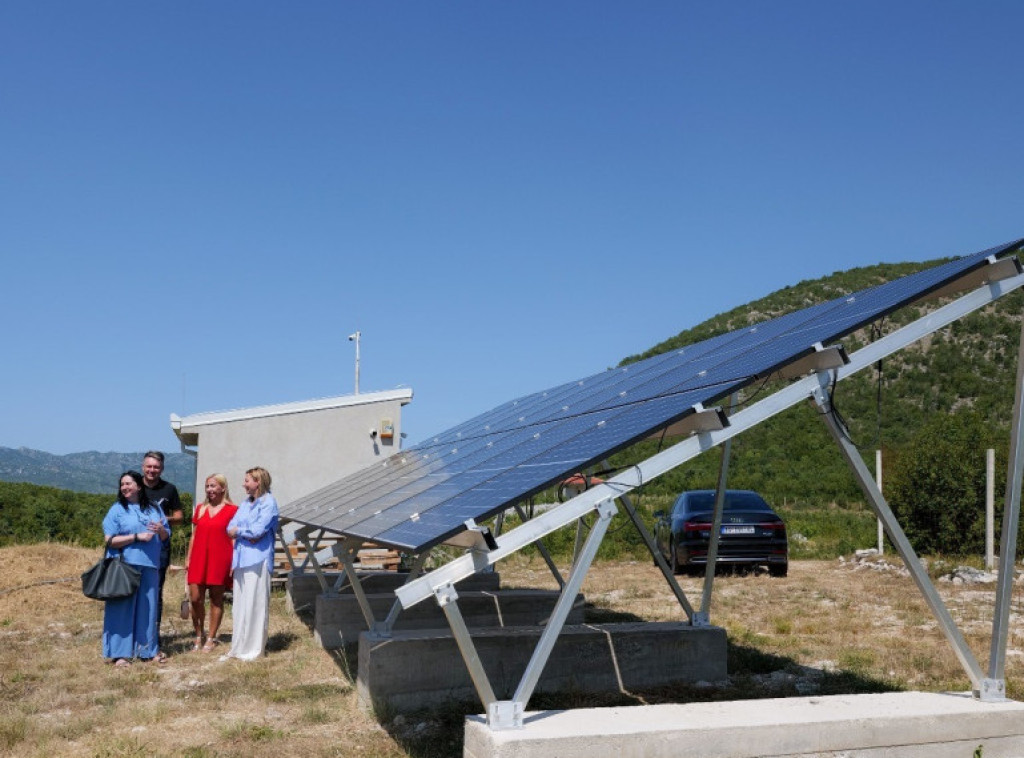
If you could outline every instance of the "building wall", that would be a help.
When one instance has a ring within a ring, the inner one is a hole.
[[[386,458],[399,450],[401,435],[401,403],[398,399],[350,406],[291,413],[203,425],[182,431],[198,433],[196,503],[204,500],[204,480],[213,473],[222,473],[227,477],[232,501],[237,502],[245,496],[242,486],[245,470],[259,465],[269,471],[273,479],[272,490],[279,503],[284,504],[334,482],[353,472]],[[382,441],[379,432],[382,419],[390,419],[394,425],[394,438]],[[379,430],[376,438],[369,435],[370,428]]]

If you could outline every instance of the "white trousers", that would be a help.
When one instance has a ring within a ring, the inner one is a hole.
[[[233,582],[232,615],[232,643],[228,656],[247,661],[255,660],[263,655],[268,637],[270,586],[270,574],[264,562],[257,565],[235,570]]]

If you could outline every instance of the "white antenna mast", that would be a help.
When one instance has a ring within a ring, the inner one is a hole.
[[[347,340],[355,342],[355,366],[354,389],[354,394],[359,394],[360,357],[360,344],[361,332],[358,330],[349,336]]]

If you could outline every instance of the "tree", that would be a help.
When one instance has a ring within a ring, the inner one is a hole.
[[[915,550],[920,553],[945,553],[959,555],[984,552],[986,475],[985,450],[991,447],[1002,453],[994,432],[979,414],[969,410],[938,416],[924,426],[896,456],[886,482],[888,501]],[[996,493],[1002,494],[1005,467],[997,465]]]

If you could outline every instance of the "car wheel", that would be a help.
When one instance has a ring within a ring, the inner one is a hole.
[[[769,564],[769,572],[771,577],[786,577],[788,574],[788,561],[780,564]]]
[[[683,573],[682,567],[679,564],[676,549],[673,541],[669,541],[669,565],[673,575],[679,575]]]

